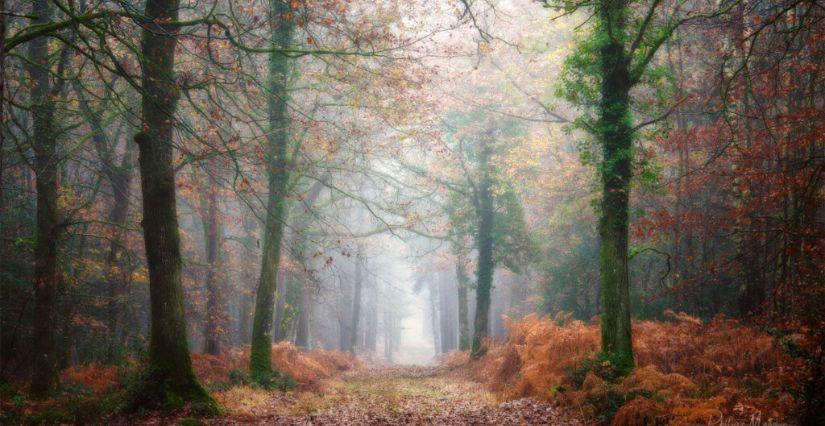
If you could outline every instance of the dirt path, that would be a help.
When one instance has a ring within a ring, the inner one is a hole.
[[[406,367],[394,366],[363,369],[338,379],[326,381],[322,392],[291,392],[287,393],[267,392],[251,388],[236,388],[219,395],[228,412],[228,416],[210,420],[206,423],[223,425],[236,424],[343,425],[383,425],[430,424],[445,425],[468,424],[476,425],[581,424],[564,416],[562,412],[552,406],[526,399],[499,404],[492,394],[474,382],[433,367]]]

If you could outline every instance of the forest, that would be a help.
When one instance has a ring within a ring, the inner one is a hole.
[[[810,0],[0,0],[0,424],[291,425],[825,425],[825,2]]]

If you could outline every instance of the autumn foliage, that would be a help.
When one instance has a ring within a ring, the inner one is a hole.
[[[61,383],[84,386],[89,389],[94,393],[100,393],[111,390],[121,383],[120,374],[120,370],[117,366],[94,363],[84,365],[74,366],[66,369],[61,372]]]
[[[597,359],[599,336],[598,322],[584,323],[561,313],[554,318],[529,315],[519,321],[507,320],[508,340],[502,344],[491,344],[489,352],[471,369],[471,374],[507,399],[531,397],[558,402],[599,421],[612,420],[613,424],[629,425],[661,423],[678,424],[704,424],[722,419],[787,420],[796,403],[791,393],[800,365],[779,348],[772,337],[761,331],[722,316],[705,323],[690,315],[666,311],[667,321],[639,321],[634,323],[634,342],[638,367],[624,379],[612,373],[609,363]],[[452,354],[445,362],[454,367],[460,364],[460,355]]]
[[[277,371],[291,378],[300,389],[318,390],[322,380],[333,376],[341,372],[360,367],[359,361],[352,356],[339,351],[315,350],[307,352],[302,351],[292,343],[284,341],[272,345],[272,367]],[[220,357],[206,354],[193,354],[193,365],[196,373],[201,381],[207,384],[231,384],[236,380],[232,375],[246,370],[250,353],[248,346],[242,349],[233,348],[224,352]]]

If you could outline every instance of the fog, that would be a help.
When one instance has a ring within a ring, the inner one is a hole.
[[[697,325],[728,317],[769,333],[805,365],[822,365],[823,176],[822,5],[817,2],[756,1],[314,0],[0,0],[2,87],[0,157],[0,406],[7,407],[6,381],[42,400],[61,391],[61,377],[84,365],[110,369],[124,387],[139,370],[148,395],[179,401],[183,395],[216,407],[197,376],[220,370],[210,390],[254,384],[268,390],[292,387],[289,366],[305,387],[320,386],[300,373],[324,371],[325,379],[358,366],[440,365],[446,358],[476,360],[507,345],[512,366],[525,366],[527,328],[588,330],[599,337],[598,354],[576,354],[575,362],[616,368],[608,382],[635,369],[634,331],[639,321],[684,320]],[[566,372],[531,375],[568,381],[523,385],[543,397],[582,382]],[[812,366],[808,389],[822,390],[822,374]]]

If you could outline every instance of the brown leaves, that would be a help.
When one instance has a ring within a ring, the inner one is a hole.
[[[598,369],[591,367],[577,383],[572,372],[582,371],[585,360],[593,358],[598,350],[599,327],[597,321],[586,324],[560,315],[555,319],[530,315],[517,322],[507,320],[509,333],[507,343],[492,346],[486,356],[469,367],[472,375],[505,398],[515,398],[529,396],[566,403],[591,417],[604,416],[605,405],[612,395],[619,395],[627,402],[618,412],[613,424],[641,424],[653,418],[678,424],[688,424],[692,421],[707,422],[711,416],[739,419],[746,419],[755,413],[769,413],[773,419],[783,419],[790,411],[793,399],[782,387],[790,380],[795,360],[791,359],[778,348],[771,336],[733,320],[717,318],[707,324],[682,312],[667,311],[666,315],[672,322],[640,321],[634,323],[634,342],[638,367],[628,376],[615,382],[600,376]],[[446,359],[458,365],[458,357],[453,354]]]

